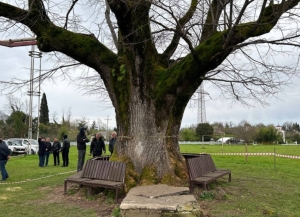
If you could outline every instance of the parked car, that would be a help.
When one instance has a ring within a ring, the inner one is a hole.
[[[5,141],[5,142],[7,145],[10,151],[10,155],[25,154],[27,153],[27,151],[26,147],[23,146],[19,143],[15,141]]]
[[[38,141],[34,139],[29,139],[29,141],[34,150],[34,153],[32,154],[37,154],[38,153],[38,149],[39,145],[38,146]]]
[[[30,154],[36,154],[38,151],[38,141],[33,139],[17,138],[10,138],[6,141],[14,141],[16,143],[20,144],[26,148],[28,152],[29,149],[30,150]]]

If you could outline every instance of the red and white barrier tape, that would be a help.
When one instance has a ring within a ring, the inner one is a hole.
[[[252,153],[248,152],[250,153],[210,153],[209,154],[214,155],[228,155],[233,156],[231,155],[236,156],[273,156],[286,158],[299,159],[300,159],[300,156],[296,156],[280,154],[272,153]],[[203,154],[207,154],[209,153],[202,153]]]
[[[61,175],[69,173],[76,172],[76,170],[74,170],[72,171],[64,172],[51,175],[50,175],[43,177],[32,179],[28,179],[16,182],[8,182],[6,181],[0,182],[0,185],[13,184],[18,184],[28,182],[35,181],[43,179],[48,178],[59,175]]]

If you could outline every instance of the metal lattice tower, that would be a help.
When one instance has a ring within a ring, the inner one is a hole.
[[[206,93],[204,91],[204,85],[203,83],[205,82],[202,82],[202,83],[199,87],[197,91],[198,95],[198,99],[197,101],[198,107],[197,120],[197,124],[204,123],[206,123],[206,114],[205,99],[205,95]]]
[[[40,113],[39,115],[40,105],[40,89],[41,79],[40,81],[41,73],[41,63],[42,53],[34,50],[34,46],[36,45],[37,41],[35,37],[31,37],[33,38],[12,39],[1,41],[0,40],[0,45],[2,46],[11,47],[30,46],[31,44],[32,48],[30,52],[29,50],[29,55],[31,58],[30,76],[29,91],[26,91],[30,98],[29,101],[29,115],[28,113],[29,118],[28,135],[28,139],[32,139],[32,120],[33,96],[38,96],[38,111],[37,140],[39,136],[39,119]],[[38,91],[35,90],[34,85],[34,70],[35,72],[34,65],[35,67],[34,60],[35,58],[39,59],[39,76],[38,83],[39,81],[38,87]],[[30,153],[30,147],[29,145],[28,153]]]

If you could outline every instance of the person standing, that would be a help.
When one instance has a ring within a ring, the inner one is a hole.
[[[77,172],[81,171],[83,167],[85,159],[86,151],[86,143],[89,142],[88,138],[86,136],[86,128],[81,127],[79,134],[77,136],[77,141],[78,157]]]
[[[61,144],[56,137],[55,139],[54,137],[54,143],[53,141],[52,149],[54,161],[54,165],[55,167],[57,163],[58,166],[60,163],[60,161],[59,152],[61,148]]]
[[[91,156],[93,153],[93,157],[101,156],[102,154],[102,149],[104,153],[106,153],[106,149],[104,141],[102,140],[101,133],[98,132],[96,135],[96,137],[91,141],[90,150],[90,154]]]
[[[45,140],[43,137],[38,139],[39,148],[38,152],[39,158],[39,167],[44,167],[44,163],[45,157],[46,147]]]
[[[62,155],[63,164],[62,167],[67,167],[69,163],[69,157],[70,141],[68,140],[68,136],[66,135],[64,135],[63,138],[63,144],[61,149]]]
[[[7,171],[5,167],[7,162],[10,158],[10,152],[7,145],[6,144],[2,139],[1,135],[0,138],[0,168],[2,177],[1,181],[6,181],[9,176]]]
[[[46,137],[46,143],[45,141],[46,146],[45,157],[45,165],[43,166],[48,166],[48,162],[51,151],[52,146],[51,143],[50,138],[48,137]]]
[[[112,156],[114,149],[114,148],[117,138],[117,134],[114,130],[111,135],[112,138],[110,139],[109,144],[109,150],[111,153]]]

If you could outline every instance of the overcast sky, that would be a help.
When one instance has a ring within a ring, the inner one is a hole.
[[[230,121],[236,124],[243,120],[245,120],[253,124],[259,123],[280,125],[287,121],[299,122],[300,94],[299,89],[299,79],[294,78],[292,86],[284,88],[284,92],[278,96],[281,99],[268,99],[269,107],[244,107],[238,104],[231,105],[231,100],[218,100],[218,95],[214,95],[214,90],[207,90],[211,97],[206,97],[206,118],[209,123]],[[54,85],[51,81],[42,83],[42,92],[46,93],[49,108],[50,116],[55,112],[58,120],[61,120],[62,110],[71,108],[72,114],[72,119],[79,119],[84,116],[90,121],[101,119],[106,125],[109,116],[109,128],[116,127],[114,110],[109,103],[100,102],[95,96],[88,96],[78,91],[78,88],[66,81],[58,80]],[[9,48],[1,46],[0,51],[3,57],[0,59],[1,73],[1,80],[8,80],[12,77],[29,78],[30,58],[28,55],[29,47]],[[197,123],[197,108],[194,100],[188,104],[182,122],[182,128]],[[15,92],[15,96],[23,100],[30,98],[26,94],[27,89],[23,87],[22,91]],[[4,110],[4,106],[7,102],[4,94],[0,98],[1,110]],[[42,69],[49,68],[49,63],[45,62],[46,58],[44,56],[42,63]],[[34,97],[34,105],[37,106],[37,97]],[[34,117],[37,115],[37,109],[35,109]]]

